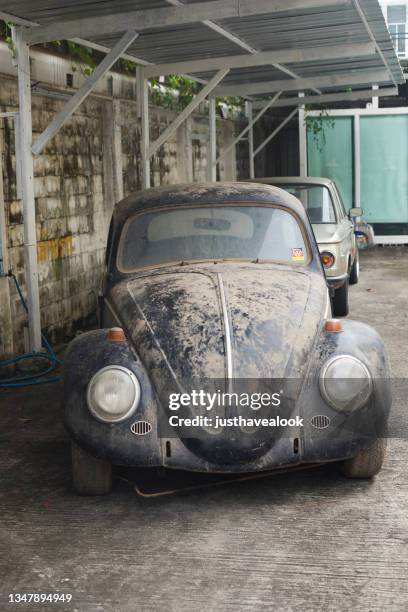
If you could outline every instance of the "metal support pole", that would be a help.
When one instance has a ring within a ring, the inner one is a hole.
[[[246,101],[246,114],[248,121],[248,134],[249,156],[249,178],[253,179],[255,176],[254,153],[254,134],[253,127],[254,123],[253,118],[253,103],[250,101]]]
[[[208,180],[216,183],[217,177],[217,162],[216,164],[217,154],[216,156],[217,151],[216,144],[217,146],[216,131],[216,100],[213,96],[209,98],[209,140],[208,163]]]
[[[300,176],[307,176],[307,128],[306,121],[305,106],[303,105],[299,107],[298,123],[299,121],[299,172]],[[300,92],[299,97],[304,98],[305,94]]]
[[[361,207],[361,157],[360,134],[360,116],[356,114],[354,117],[354,180],[354,191],[355,207]]]
[[[31,151],[32,141],[32,117],[29,46],[23,41],[21,28],[15,27],[12,32],[16,51],[17,61],[19,108],[18,139],[21,158],[21,181],[24,223],[25,274],[26,278],[29,334],[29,345],[30,351],[40,351],[42,346],[37,256],[36,225],[34,186],[33,156]]]
[[[379,85],[373,85],[372,88],[373,92],[372,103],[372,108],[374,109],[378,109],[379,107],[379,98],[377,94],[376,96],[374,92],[378,92],[379,87],[377,86]]]
[[[138,85],[137,89],[138,101],[138,111],[141,123],[141,152],[142,174],[142,187],[147,189],[151,187],[150,166],[150,155],[149,157],[150,139],[149,112],[149,95],[148,82],[145,77],[143,68],[139,67],[137,73]]]

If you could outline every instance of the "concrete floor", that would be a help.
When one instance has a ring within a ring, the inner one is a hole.
[[[347,481],[332,466],[156,499],[140,499],[126,482],[118,481],[110,498],[79,498],[71,487],[69,442],[60,422],[58,387],[46,386],[32,391],[0,392],[2,423],[0,434],[0,612],[12,609],[41,611],[49,609],[84,612],[185,611],[212,610],[383,611],[408,609],[408,447],[406,439],[392,440],[385,467],[374,482]],[[408,318],[408,248],[363,252],[361,284],[351,290],[352,317],[368,322],[381,332],[390,352],[394,376],[402,378],[407,375]],[[8,592],[64,592],[73,594],[72,604],[8,605]],[[393,409],[393,423],[406,421],[406,393],[397,391]]]

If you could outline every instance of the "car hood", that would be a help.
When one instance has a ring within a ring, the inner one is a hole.
[[[224,378],[227,372],[225,339],[226,311],[229,327],[234,378],[280,378],[284,376],[301,376],[327,301],[327,288],[323,277],[319,273],[298,271],[279,265],[257,264],[244,266],[212,264],[211,268],[188,266],[141,275],[120,283],[113,288],[110,298],[138,354],[155,382],[156,370],[161,377],[164,368],[181,382],[196,378]]]
[[[233,265],[214,264],[210,266],[185,266],[137,276],[116,285],[111,292],[110,300],[146,369],[159,398],[168,397],[169,391],[189,392],[199,384],[205,386],[208,379],[225,380],[228,372],[228,353],[230,353],[233,379],[282,379],[288,377],[301,381],[305,377],[316,335],[320,330],[328,298],[327,288],[323,276],[310,270],[297,271],[288,266],[264,264]],[[249,445],[262,452],[262,445],[251,439]],[[225,326],[229,328],[231,350],[227,348]],[[200,445],[200,454],[204,457],[211,445]],[[292,400],[296,401],[301,386],[297,385]],[[223,449],[227,448],[227,440],[223,440]]]

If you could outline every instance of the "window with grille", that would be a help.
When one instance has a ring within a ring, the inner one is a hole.
[[[387,18],[388,28],[396,51],[399,56],[405,56],[406,52],[406,5],[392,5],[387,7]]]

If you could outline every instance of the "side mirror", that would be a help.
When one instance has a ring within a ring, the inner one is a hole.
[[[359,217],[363,215],[363,209],[360,207],[354,207],[349,210],[349,215],[350,219],[353,219]]]

